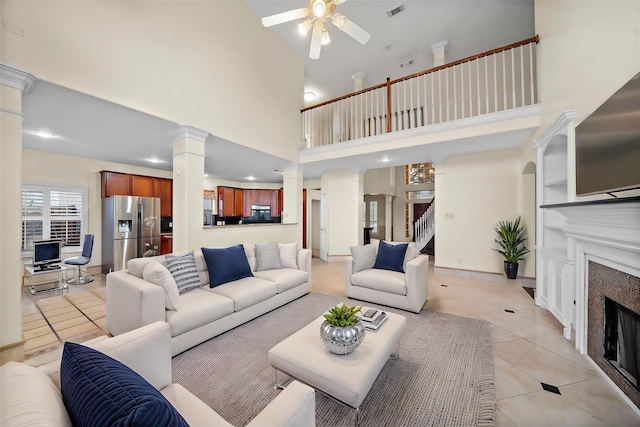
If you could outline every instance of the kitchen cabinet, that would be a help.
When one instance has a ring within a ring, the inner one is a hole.
[[[101,193],[102,198],[109,197],[113,195],[131,195],[131,176],[128,174],[106,171],[101,171],[102,190]]]
[[[243,191],[244,190],[235,188],[219,186],[218,189],[218,216],[222,217],[239,216],[243,215],[244,202]]]
[[[172,216],[172,179],[155,178],[154,186],[155,190],[155,197],[159,197],[161,201],[161,216]]]
[[[101,171],[101,198],[117,195],[133,196],[154,197],[160,198],[161,210],[161,216],[172,216],[172,179],[154,177],[108,171]]]
[[[281,208],[279,202],[279,194],[280,190],[272,190],[270,196],[271,217],[280,217],[281,213]]]
[[[243,194],[243,190],[241,189],[236,189],[238,188],[234,189],[234,215],[237,216],[242,216],[243,214],[244,205],[243,203],[244,199]]]
[[[161,255],[163,255],[172,253],[172,248],[173,244],[172,243],[173,241],[172,236],[163,235],[162,237],[161,235]]]
[[[154,184],[155,179],[153,177],[136,175],[131,175],[131,194],[129,194],[133,196],[150,197],[156,197],[155,193]]]
[[[271,201],[271,196],[272,190],[259,190],[259,203],[256,203],[260,205],[266,206],[270,205]]]

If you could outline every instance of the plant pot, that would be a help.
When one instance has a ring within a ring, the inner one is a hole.
[[[365,335],[365,328],[361,321],[359,321],[354,325],[344,327],[334,326],[330,325],[326,320],[322,324],[320,330],[320,336],[323,343],[330,352],[341,355],[350,353],[364,341]]]
[[[518,263],[513,263],[505,261],[504,262],[504,270],[506,275],[508,279],[516,279],[518,270]]]

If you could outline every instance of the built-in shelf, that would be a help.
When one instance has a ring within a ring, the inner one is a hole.
[[[545,226],[545,228],[556,230],[562,230],[566,225],[567,224],[559,223],[547,223],[543,226]]]
[[[553,179],[549,179],[543,184],[548,187],[555,186],[566,186],[567,184],[567,176],[564,176]]]

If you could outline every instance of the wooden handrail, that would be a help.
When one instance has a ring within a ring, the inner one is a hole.
[[[302,109],[300,113],[313,109],[374,90],[386,87],[388,88],[388,92],[390,92],[390,85],[406,80],[455,66],[467,62],[514,48],[534,42],[539,44],[539,36],[537,35],[533,37],[501,47],[479,54],[467,57],[463,59],[449,63],[416,73],[391,81],[387,77],[387,82],[345,95]],[[389,113],[387,116],[388,130],[390,129],[390,123],[391,119]],[[388,95],[388,104],[390,104],[389,97]]]

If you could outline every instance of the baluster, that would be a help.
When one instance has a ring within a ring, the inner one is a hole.
[[[524,58],[523,54],[524,46],[519,46],[518,50],[519,50],[520,56],[520,60],[521,82],[521,106],[525,106],[526,105],[525,98],[525,84],[524,63]]]
[[[457,93],[456,74],[456,70],[457,66],[453,66],[455,67],[452,67],[453,79],[453,96],[454,116],[454,120],[457,120]]]
[[[497,111],[498,101],[497,79],[497,73],[496,58],[496,54],[494,54],[493,57],[493,67],[494,87],[494,110],[493,112]]]
[[[535,99],[534,86],[534,79],[533,68],[534,54],[533,56],[534,51],[537,47],[535,43],[536,42],[533,42],[529,44],[529,53],[530,81],[531,103],[531,105],[533,105],[538,101]]]
[[[438,88],[439,98],[438,102],[439,106],[439,119],[438,123],[442,123],[443,117],[442,110],[443,106],[442,95],[442,70],[438,70]]]
[[[450,120],[450,107],[449,86],[449,71],[448,69],[444,69],[445,78],[445,82],[446,86],[445,91],[446,101],[445,99],[446,105],[445,103],[446,109],[446,121],[449,122]]]
[[[502,111],[506,110],[507,108],[507,89],[506,85],[507,81],[506,70],[506,53],[507,52],[503,51],[501,52],[502,58],[503,82],[503,106]]]
[[[516,108],[517,104],[516,99],[516,87],[515,66],[515,53],[513,48],[511,48],[511,63],[512,85],[512,108]]]
[[[480,59],[478,59],[476,63],[476,71],[477,75],[476,79],[478,96],[477,97],[477,103],[478,105],[477,114],[480,115],[482,114],[481,105],[481,98],[480,77],[480,69],[479,71],[480,65]]]

